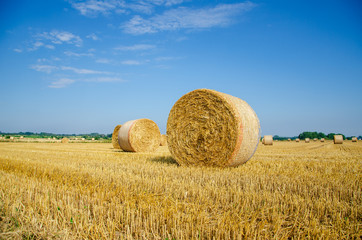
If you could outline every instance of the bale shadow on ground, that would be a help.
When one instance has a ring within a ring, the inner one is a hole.
[[[165,157],[161,156],[163,157],[159,157],[151,158],[150,161],[158,163],[169,164],[171,164],[179,166],[179,165],[174,158],[170,157],[171,156]]]

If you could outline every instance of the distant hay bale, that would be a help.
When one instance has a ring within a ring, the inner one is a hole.
[[[10,137],[10,140],[14,140],[14,137]]]
[[[23,139],[25,137],[21,136],[20,135],[20,139]]]
[[[319,139],[316,138],[314,138],[313,141],[315,142]]]
[[[118,135],[119,129],[120,129],[122,125],[117,125],[114,129],[112,136],[112,142],[113,148],[117,149],[121,149],[121,147],[119,145],[118,139]]]
[[[305,138],[305,143],[309,143],[310,142],[310,138]]]
[[[69,143],[69,139],[65,137],[63,139],[62,137],[61,143]]]
[[[122,125],[119,130],[118,137],[119,144],[122,150],[126,151],[135,152],[153,152],[158,148],[160,144],[161,134],[159,129],[156,123],[149,119],[139,119],[135,120],[129,121]]]
[[[82,141],[86,140],[84,139],[86,138],[81,138]]]
[[[167,146],[167,135],[162,134],[161,136],[160,145],[161,146]]]
[[[273,136],[271,135],[265,135],[264,138],[264,145],[273,145]]]
[[[300,139],[298,138],[297,137],[295,141],[297,142],[300,142]]]
[[[95,138],[90,139],[93,141],[95,141]]]
[[[320,139],[321,142],[325,142],[325,139],[323,138]]]
[[[207,89],[198,89],[184,95],[175,103],[170,112],[167,123],[167,132],[169,149],[173,158],[181,165],[217,166],[226,167],[237,166],[246,162],[252,157],[257,147],[260,140],[260,125],[258,117],[250,106],[245,101],[227,94]]]
[[[289,139],[288,137],[288,141],[291,141],[290,137]]]
[[[341,135],[334,135],[334,144],[343,144],[343,136]]]
[[[352,142],[357,142],[357,137],[352,137]]]

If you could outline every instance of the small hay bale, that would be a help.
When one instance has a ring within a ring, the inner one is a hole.
[[[289,137],[288,139],[289,143],[291,140]]]
[[[310,138],[305,138],[305,143],[309,143],[310,142]]]
[[[14,137],[10,137],[10,140],[14,140]]]
[[[343,136],[341,135],[334,135],[334,144],[343,144]]]
[[[160,146],[167,146],[167,135],[162,134],[161,137]]]
[[[298,138],[297,137],[295,141],[297,142],[300,142],[300,139]]]
[[[314,138],[313,141],[315,142],[319,139],[316,138]]]
[[[69,139],[65,137],[63,139],[62,137],[61,143],[68,143],[69,141]]]
[[[250,106],[245,101],[227,94],[207,89],[198,89],[184,95],[175,103],[170,112],[167,123],[168,146],[172,156],[180,165],[190,165],[226,167],[237,166],[246,162],[252,157],[260,141],[260,125],[258,117]]]
[[[357,142],[357,137],[352,137],[352,142]]]
[[[153,152],[159,147],[161,138],[161,134],[159,129],[156,123],[149,119],[139,119],[135,120],[129,121],[122,125],[119,130],[118,137],[119,144],[122,150],[126,151],[135,152]]]
[[[91,141],[95,141],[95,138],[92,138]]]
[[[325,140],[326,139],[322,138],[321,137],[320,142],[325,142]]]
[[[117,125],[114,129],[112,136],[112,142],[113,148],[117,149],[121,149],[121,148],[118,141],[118,137],[119,129],[120,129],[122,125]]]
[[[265,135],[264,138],[264,145],[273,145],[273,136],[271,135]]]

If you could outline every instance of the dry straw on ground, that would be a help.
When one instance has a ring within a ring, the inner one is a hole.
[[[119,145],[118,139],[118,135],[119,129],[120,129],[122,125],[117,125],[114,129],[112,136],[112,142],[113,148],[117,149],[121,149],[121,147]]]
[[[305,143],[309,143],[310,142],[310,138],[305,138]]]
[[[264,138],[264,145],[273,145],[273,136],[271,135],[265,135]]]
[[[62,137],[61,143],[68,143],[69,141],[69,139],[65,137],[63,139]]]
[[[341,135],[334,135],[334,144],[343,144],[343,136]]]
[[[174,159],[181,165],[228,166],[237,166],[244,163],[252,157],[257,147],[260,137],[260,125],[258,117],[250,106],[245,101],[227,94],[207,89],[198,89],[184,95],[175,103],[170,112],[167,123],[167,132],[169,149]]]
[[[156,123],[151,120],[147,119],[138,119],[136,120],[129,121],[122,125],[119,131],[118,138],[119,144],[121,148],[125,151],[136,152],[153,152],[158,148],[160,144],[161,136],[160,131]]]
[[[167,135],[162,134],[161,137],[160,146],[167,146]]]
[[[357,142],[357,137],[352,137],[352,142]]]

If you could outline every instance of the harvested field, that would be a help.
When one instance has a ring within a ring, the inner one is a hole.
[[[154,153],[132,153],[114,149],[111,143],[74,143],[70,144],[48,143],[0,142],[0,239],[167,239],[306,239],[359,239],[362,234],[361,226],[362,206],[361,196],[362,162],[362,143],[345,142],[339,146],[330,141],[305,144],[278,141],[271,147],[260,144],[255,154],[247,163],[235,168],[189,167],[180,166],[172,159],[167,147],[159,147]]]

